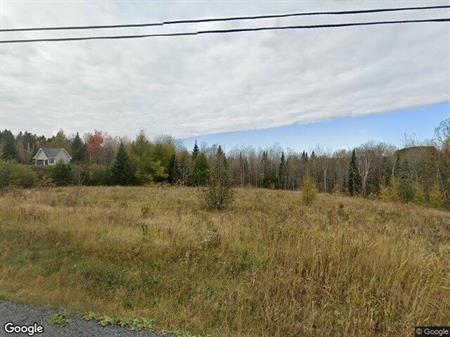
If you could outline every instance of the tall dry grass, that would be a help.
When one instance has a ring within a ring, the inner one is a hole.
[[[415,325],[448,325],[450,314],[449,245],[450,213],[394,203],[387,203],[320,194],[314,206],[302,206],[300,193],[255,189],[237,189],[234,207],[229,211],[217,212],[204,209],[196,189],[165,187],[103,187],[98,188],[62,188],[10,191],[0,196],[0,297],[16,301],[67,308],[76,312],[92,311],[117,317],[140,316],[154,319],[158,329],[190,331],[195,334],[238,337],[243,336],[410,336]]]

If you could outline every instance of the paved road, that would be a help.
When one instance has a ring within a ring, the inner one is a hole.
[[[43,309],[28,305],[17,304],[0,300],[0,337],[9,337],[30,336],[25,333],[7,333],[4,327],[7,322],[12,322],[16,325],[31,325],[36,322],[44,327],[44,332],[36,334],[32,337],[162,337],[162,335],[157,335],[150,332],[136,331],[132,331],[128,329],[110,326],[103,328],[93,321],[87,322],[78,316],[70,317],[72,319],[71,323],[64,327],[60,327],[49,324],[49,318],[53,315],[58,312],[54,310]]]

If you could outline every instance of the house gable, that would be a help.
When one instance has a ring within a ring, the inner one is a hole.
[[[43,151],[41,147],[33,158],[35,160],[47,160],[48,158],[44,151]]]
[[[60,161],[63,161],[65,163],[69,163],[71,159],[71,157],[65,149],[61,149],[58,154],[54,157],[54,162],[57,163]]]

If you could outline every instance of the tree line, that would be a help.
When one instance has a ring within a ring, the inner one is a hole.
[[[99,130],[81,137],[78,133],[70,138],[62,131],[49,138],[25,132],[15,135],[9,130],[0,131],[0,146],[3,165],[31,164],[31,159],[40,147],[63,147],[70,153],[73,159],[72,165],[58,165],[52,168],[42,167],[30,167],[40,183],[60,185],[78,184],[83,185],[142,185],[154,183],[164,183],[191,186],[204,186],[213,178],[218,159],[222,154],[226,164],[227,178],[232,186],[249,186],[278,189],[295,190],[300,188],[305,177],[309,177],[320,192],[356,195],[368,198],[377,198],[450,208],[450,117],[436,128],[434,138],[423,145],[412,141],[400,150],[389,144],[370,142],[350,150],[340,150],[330,153],[318,148],[311,152],[286,150],[278,146],[257,150],[251,147],[235,149],[225,154],[219,146],[194,145],[193,149],[187,149],[174,139],[166,136],[151,140],[142,132],[133,140],[109,136]]]

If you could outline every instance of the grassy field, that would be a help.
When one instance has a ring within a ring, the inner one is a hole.
[[[448,325],[450,315],[450,213],[406,205],[321,194],[313,207],[302,206],[299,192],[247,189],[237,189],[234,207],[226,212],[207,211],[200,202],[197,189],[168,187],[102,187],[98,188],[58,188],[8,191],[0,195],[0,298],[45,306],[62,307],[77,313],[89,311],[114,317],[145,317],[154,320],[155,330],[187,331],[194,335],[211,335],[216,337],[267,336],[273,337],[306,336],[412,336],[414,325]]]

